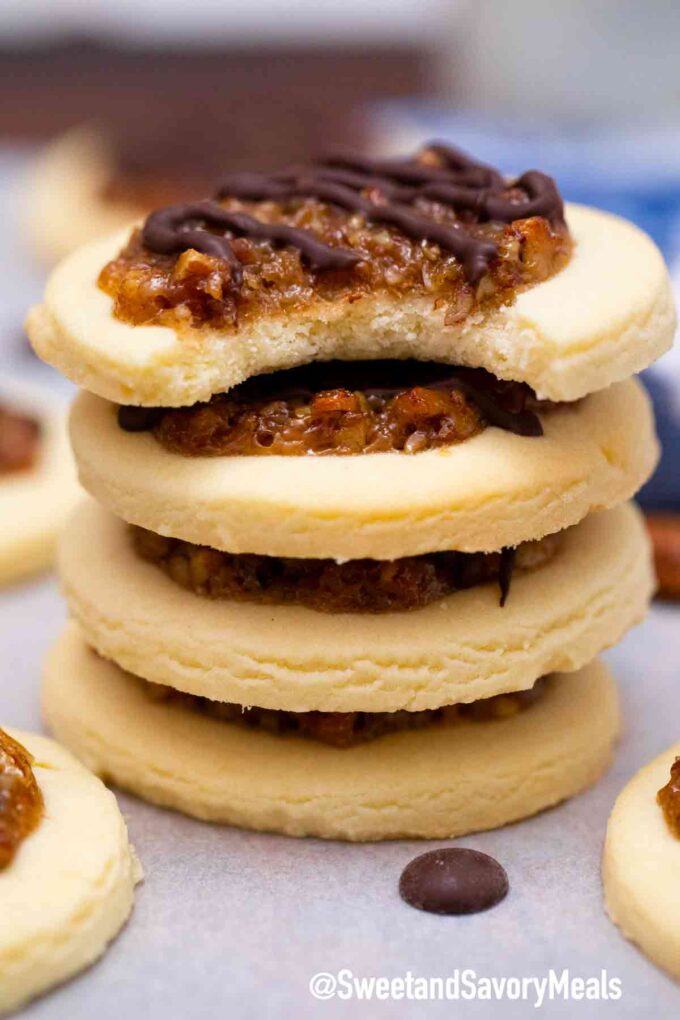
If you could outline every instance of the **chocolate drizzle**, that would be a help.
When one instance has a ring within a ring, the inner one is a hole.
[[[347,249],[332,247],[316,239],[310,232],[282,224],[262,222],[246,213],[226,210],[215,201],[206,201],[173,205],[152,213],[144,224],[142,236],[145,247],[161,254],[174,254],[192,248],[205,254],[225,259],[231,268],[233,283],[238,286],[242,280],[242,268],[228,237],[210,232],[206,227],[222,228],[234,235],[266,240],[274,244],[295,246],[314,270],[347,269],[359,262],[359,256]]]
[[[517,551],[515,547],[505,547],[501,550],[500,559],[499,574],[498,578],[500,591],[500,606],[504,607],[508,597],[514,569]]]
[[[470,224],[492,221],[505,222],[541,215],[555,225],[563,224],[563,204],[553,179],[538,171],[528,171],[509,185],[496,169],[475,161],[454,147],[434,144],[425,148],[423,155],[438,160],[437,166],[423,158],[375,160],[360,156],[340,154],[326,156],[308,165],[291,167],[271,174],[237,173],[224,180],[216,195],[219,200],[234,198],[252,202],[315,199],[362,215],[367,221],[392,226],[411,239],[436,244],[459,259],[469,283],[477,284],[498,254],[497,244],[470,233]],[[146,248],[159,254],[174,254],[190,248],[228,261],[234,285],[241,285],[242,267],[231,243],[232,236],[245,236],[297,248],[305,261],[317,271],[350,269],[362,259],[361,253],[323,243],[309,230],[278,223],[265,222],[243,212],[227,210],[215,200],[170,206],[151,214],[144,225],[141,239]],[[444,204],[462,216],[461,221],[440,222],[422,208],[422,199]]]

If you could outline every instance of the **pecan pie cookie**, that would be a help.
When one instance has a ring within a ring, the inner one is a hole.
[[[669,346],[675,322],[667,274],[654,244],[630,224],[598,211],[564,205],[554,180],[535,170],[512,179],[450,146],[432,143],[406,159],[378,160],[340,152],[273,173],[232,173],[209,199],[160,208],[132,231],[78,251],[56,270],[28,326],[36,350],[86,389],[72,407],[71,437],[82,483],[95,499],[79,511],[60,542],[59,570],[73,622],[48,661],[44,709],[54,731],[92,767],[140,795],[200,817],[292,834],[357,839],[451,836],[512,821],[572,795],[597,778],[609,759],[617,727],[616,697],[609,677],[593,659],[643,617],[654,586],[646,531],[630,499],[653,470],[658,453],[650,402],[632,375]]]
[[[179,406],[204,401],[252,376],[318,360],[408,357],[483,368],[502,379],[528,383],[542,399],[574,400],[642,369],[671,345],[675,320],[670,285],[660,254],[649,238],[630,224],[607,213],[563,203],[552,179],[533,170],[513,180],[449,147],[431,144],[415,157],[403,160],[372,160],[340,154],[271,175],[237,174],[224,181],[213,200],[167,207],[152,214],[142,227],[82,248],[60,265],[49,281],[43,304],[30,313],[27,329],[38,353],[81,386],[118,403]]]
[[[0,1012],[13,1010],[92,964],[126,922],[132,909],[135,884],[141,880],[141,869],[128,839],[125,823],[113,795],[66,750],[53,741],[33,733],[0,729]]]
[[[603,872],[606,910],[625,936],[638,945],[651,960],[674,977],[680,980],[680,936],[678,925],[680,910],[680,786],[679,779],[680,744],[666,750],[642,769],[629,781],[616,800],[608,823],[603,862]]]

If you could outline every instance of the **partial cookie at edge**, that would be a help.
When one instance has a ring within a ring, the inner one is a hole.
[[[671,833],[656,798],[657,791],[668,783],[671,765],[680,752],[680,743],[665,751],[637,773],[627,784],[616,800],[608,823],[603,860],[603,873],[606,908],[611,918],[620,928],[623,934],[637,945],[656,964],[680,981],[680,840]]]
[[[590,517],[564,535],[555,559],[535,571],[516,574],[505,608],[499,606],[498,585],[489,584],[458,592],[424,608],[408,612],[331,614],[291,605],[264,605],[203,597],[176,584],[159,567],[136,556],[126,525],[90,501],[76,514],[63,536],[58,560],[64,593],[90,644],[129,671],[153,681],[216,700],[294,711],[385,711],[432,708],[527,688],[546,672],[577,670],[644,616],[653,586],[647,534],[638,511],[630,504]]]
[[[662,257],[651,239],[630,223],[604,212],[573,205],[567,207],[567,219],[575,241],[575,251],[568,265],[552,278],[518,295],[514,304],[474,315],[460,325],[446,325],[446,309],[433,307],[433,299],[366,297],[349,304],[342,302],[318,303],[294,317],[265,318],[235,335],[207,329],[191,331],[182,337],[166,326],[131,326],[112,316],[112,299],[96,286],[100,270],[125,244],[128,232],[83,247],[60,264],[49,279],[43,304],[32,309],[26,327],[37,353],[77,384],[115,402],[159,406],[192,404],[230,388],[249,376],[316,360],[407,357],[484,367],[500,378],[527,381],[541,397],[571,401],[642,370],[671,346],[676,322],[672,292]]]
[[[128,841],[127,830],[114,796],[66,750],[45,737],[9,728],[7,732],[34,754],[33,770],[44,798],[45,812],[36,830],[25,839],[11,864],[0,873],[0,1013],[15,1008],[94,963],[124,924],[132,909],[134,884],[141,879],[141,870]]]
[[[90,767],[143,798],[207,820],[298,836],[366,840],[407,837],[444,838],[500,826],[555,804],[594,782],[608,765],[618,728],[618,708],[615,687],[604,665],[596,662],[574,675],[556,677],[541,700],[512,719],[398,733],[343,751],[297,737],[283,737],[236,726],[148,699],[137,680],[91,653],[72,623],[49,657],[43,693],[44,712],[51,727]]]
[[[65,415],[48,393],[0,375],[0,402],[6,397],[11,406],[35,416],[42,428],[37,463],[30,469],[0,475],[0,585],[8,584],[47,568],[52,560],[58,533],[78,501],[79,493],[75,467],[67,439]]]

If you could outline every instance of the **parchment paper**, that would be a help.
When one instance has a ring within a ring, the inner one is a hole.
[[[355,845],[254,834],[199,823],[121,796],[120,801],[146,873],[130,923],[102,960],[88,972],[29,1008],[24,1015],[37,1020],[174,1020],[215,1015],[240,1018],[355,1017],[523,1017],[531,1015],[595,1018],[671,1017],[679,1015],[679,989],[624,940],[603,913],[599,866],[604,827],[616,793],[635,770],[680,736],[680,687],[678,681],[678,612],[657,606],[648,620],[607,656],[620,682],[626,725],[612,770],[595,788],[562,806],[505,829],[456,841],[491,853],[507,868],[512,888],[506,901],[490,912],[466,918],[439,918],[408,908],[397,896],[400,869],[417,853],[442,843],[403,842]],[[550,969],[589,979],[603,970],[623,983],[620,1001],[548,1001],[539,1009],[530,1001],[314,1000],[307,987],[315,973],[349,971],[356,977],[448,977],[458,968],[488,977],[541,977]],[[42,656],[60,628],[65,613],[53,580],[41,580],[0,593],[0,723],[40,729],[39,682]]]
[[[595,788],[563,806],[511,827],[457,841],[493,854],[507,869],[512,887],[508,898],[491,912],[465,918],[440,918],[411,909],[400,901],[396,888],[402,867],[417,853],[443,844],[407,842],[354,845],[253,834],[202,824],[121,796],[120,801],[146,873],[131,921],[103,959],[89,971],[28,1008],[22,1016],[38,1020],[188,1020],[197,1017],[284,1020],[311,1017],[345,1018],[480,1017],[670,1018],[680,1015],[679,989],[622,938],[603,912],[599,865],[606,820],[617,792],[639,767],[680,737],[679,611],[656,606],[647,622],[608,655],[621,686],[625,728],[612,771]],[[536,1010],[533,997],[525,1001],[314,1000],[308,982],[318,972],[349,971],[355,977],[450,978],[457,970],[473,969],[479,977],[544,977],[550,969],[584,979],[606,973],[622,982],[622,999],[605,1001],[548,1001]],[[0,591],[0,724],[40,729],[39,685],[42,657],[62,625],[65,610],[51,578]],[[0,247],[0,366],[68,392],[68,387],[32,359],[20,342],[20,325],[30,302],[40,297],[42,276],[21,253],[17,193],[26,162],[25,154],[0,150],[0,213],[4,231]]]

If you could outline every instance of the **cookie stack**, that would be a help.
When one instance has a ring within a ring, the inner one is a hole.
[[[675,319],[667,273],[654,243],[630,224],[602,212],[563,205],[553,180],[533,170],[512,181],[450,147],[431,145],[412,158],[377,161],[343,155],[271,175],[239,174],[224,182],[215,199],[160,209],[139,228],[78,250],[53,272],[44,301],[29,317],[29,334],[38,353],[84,388],[73,407],[70,432],[82,483],[95,499],[78,512],[61,542],[60,573],[73,620],[48,660],[44,691],[44,713],[55,734],[95,771],[147,799],[207,819],[292,834],[355,839],[453,836],[517,820],[579,791],[599,777],[610,758],[619,720],[614,682],[594,657],[643,617],[653,586],[644,525],[629,499],[651,473],[658,456],[652,414],[642,386],[631,377],[671,345]]]

